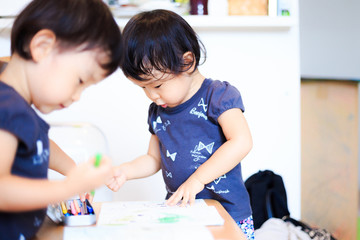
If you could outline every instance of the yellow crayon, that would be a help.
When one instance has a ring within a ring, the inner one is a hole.
[[[64,202],[59,203],[61,204],[61,208],[64,215],[67,214],[67,209]]]

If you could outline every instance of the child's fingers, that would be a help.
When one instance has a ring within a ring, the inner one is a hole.
[[[94,167],[94,158],[89,159],[89,161],[80,163],[74,170],[71,174],[71,181],[79,183],[80,186],[81,184],[82,191],[89,191],[98,187],[104,184],[109,180],[109,176],[111,176],[111,162],[108,158],[104,157],[98,167]]]
[[[182,192],[178,190],[179,191],[177,191],[167,200],[167,204],[170,206],[174,206],[175,205],[181,200],[183,196]]]
[[[86,198],[86,193],[82,193],[79,195],[80,201],[84,202]]]
[[[93,201],[94,196],[91,194],[87,193],[86,197],[91,204]]]
[[[94,156],[89,159],[90,164],[96,168],[106,166],[106,167],[110,165],[111,165],[111,159],[106,155],[100,155],[100,160],[97,160],[98,156],[99,155]]]
[[[113,181],[111,183],[107,184],[108,188],[115,192],[119,190],[120,186],[117,182],[117,181],[113,179]]]
[[[187,193],[186,192],[182,198],[182,204],[181,202],[180,207],[185,207],[187,204],[189,200],[189,194]]]
[[[104,156],[101,157],[101,160],[99,164],[99,167],[105,167],[103,166],[107,167],[111,167],[109,168],[113,167],[111,165],[111,159],[108,157],[104,155]],[[94,162],[94,165],[96,168],[95,163],[97,162]]]
[[[102,157],[101,161],[98,167],[94,166],[96,169],[97,170],[98,170],[106,177],[104,183],[106,183],[110,176],[111,178],[112,174],[112,170],[111,159],[105,156],[103,157]]]
[[[110,186],[114,183],[115,180],[114,177],[109,177],[111,178],[108,178],[105,184],[109,187]]]
[[[195,204],[195,200],[196,196],[195,198],[196,195],[194,195],[190,197],[189,201],[189,205],[192,206]]]

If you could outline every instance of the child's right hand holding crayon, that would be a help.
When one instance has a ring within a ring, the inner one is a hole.
[[[112,169],[111,162],[110,158],[106,156],[102,156],[101,161],[96,167],[94,162],[96,161],[95,157],[91,158],[89,161],[85,162],[79,164],[68,173],[65,182],[67,188],[76,195],[76,194],[81,193],[89,192],[98,187],[99,187],[109,181],[109,180],[112,175]]]

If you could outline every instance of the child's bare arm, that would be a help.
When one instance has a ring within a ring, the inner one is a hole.
[[[130,162],[124,163],[123,169],[128,180],[142,178],[150,176],[154,174],[160,170],[161,166],[160,167],[161,159],[160,154],[159,143],[158,139],[156,135],[152,135],[150,139],[148,150],[147,154],[139,157]]]
[[[189,201],[191,205],[195,200],[196,194],[200,192],[204,187],[204,185],[210,182],[233,169],[249,152],[252,147],[252,137],[248,125],[244,116],[240,109],[231,109],[224,112],[218,119],[218,121],[222,129],[227,141],[220,147],[216,150],[214,154],[191,175],[166,202],[170,205],[176,205],[182,198],[183,200],[182,205],[184,205]]]
[[[109,159],[105,157],[98,168],[93,167],[93,161],[89,161],[78,166],[69,171],[67,179],[59,181],[50,181],[46,179],[34,179],[13,175],[11,173],[11,168],[14,160],[18,142],[17,137],[6,131],[0,130],[0,158],[0,186],[0,211],[16,212],[37,209],[46,207],[50,203],[54,203],[66,199],[82,192],[88,191],[101,185],[107,180],[111,169],[111,164]]]
[[[130,162],[126,162],[118,166],[113,168],[113,178],[106,184],[110,189],[114,191],[118,191],[121,186],[128,180],[142,178],[150,176],[154,174],[160,170],[161,166],[160,164],[161,162],[160,152],[158,139],[156,135],[152,135],[150,140],[147,154],[138,157]]]
[[[68,175],[67,174],[72,168],[76,167],[76,163],[58,146],[55,142],[50,139],[49,141],[50,147],[49,167],[49,168],[58,172],[64,175]]]

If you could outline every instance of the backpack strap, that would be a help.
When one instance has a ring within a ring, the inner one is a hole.
[[[279,195],[279,192],[272,188],[271,188],[266,192],[265,201],[268,219],[273,217],[278,218],[282,218],[290,215],[286,201],[287,200],[283,198],[285,197]]]

